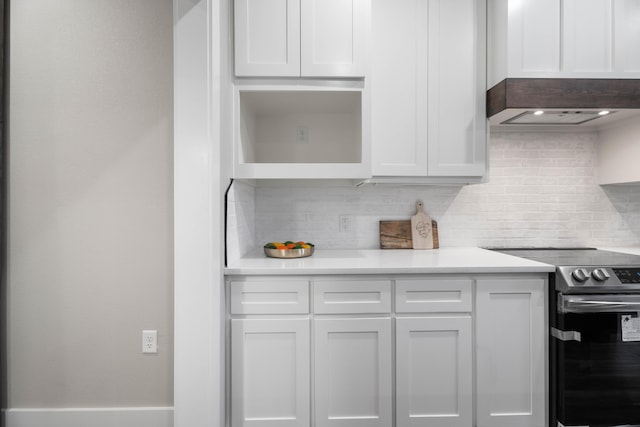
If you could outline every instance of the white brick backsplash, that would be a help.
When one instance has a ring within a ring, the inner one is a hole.
[[[438,221],[440,246],[622,246],[640,244],[640,188],[632,186],[597,186],[597,133],[494,132],[491,137],[489,183],[464,186],[373,186],[355,187],[344,184],[303,185],[289,186],[277,184],[254,187],[239,183],[233,184],[233,203],[229,203],[228,238],[228,254],[238,257],[251,248],[272,240],[292,239],[310,241],[322,248],[379,248],[379,220],[408,219],[415,213],[415,201],[422,200],[429,215]],[[339,215],[350,215],[351,229],[343,233],[339,230]]]
[[[227,226],[226,247],[227,257],[230,259],[237,259],[253,248],[256,244],[255,197],[255,188],[249,185],[237,181],[232,184],[227,197]]]

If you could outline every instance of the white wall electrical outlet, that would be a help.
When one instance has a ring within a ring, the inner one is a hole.
[[[309,134],[308,127],[306,126],[298,126],[296,129],[297,138],[297,142],[299,143],[306,144],[309,142]]]
[[[157,330],[142,330],[142,353],[157,353]]]
[[[351,217],[348,215],[340,215],[339,218],[339,231],[342,232],[349,232],[351,228]]]

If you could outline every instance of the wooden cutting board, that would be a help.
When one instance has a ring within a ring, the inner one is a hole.
[[[422,201],[418,201],[416,204],[416,214],[411,217],[411,231],[412,235],[413,249],[433,249],[432,219],[424,212]]]
[[[411,220],[384,220],[379,222],[380,226],[380,249],[413,249],[413,244],[411,232]],[[433,248],[439,248],[438,228],[436,220],[432,220]]]
[[[387,221],[380,221],[380,249],[412,249],[411,228],[411,224],[410,220],[400,220],[396,221],[391,220]]]

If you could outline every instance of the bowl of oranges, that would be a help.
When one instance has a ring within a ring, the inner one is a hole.
[[[292,242],[294,241],[286,241],[284,242],[270,242],[264,245],[264,252],[267,257],[278,258],[298,258],[311,256],[314,251],[314,244],[302,241]]]

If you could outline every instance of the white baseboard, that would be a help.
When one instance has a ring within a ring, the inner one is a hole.
[[[3,415],[5,419],[6,427],[173,427],[173,407],[125,407],[121,408],[24,408],[3,410]]]

